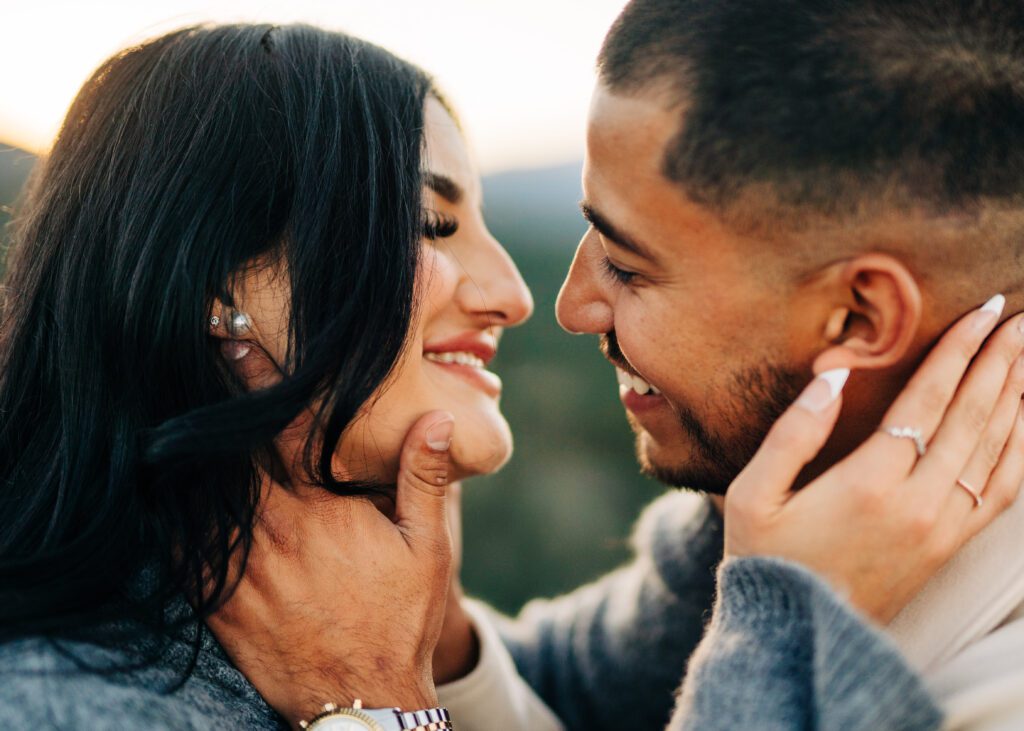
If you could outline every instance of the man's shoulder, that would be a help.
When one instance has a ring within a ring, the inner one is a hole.
[[[222,687],[199,674],[191,677],[180,687],[181,674],[172,667],[159,663],[132,668],[138,661],[127,653],[83,642],[58,642],[43,638],[28,638],[0,644],[0,728],[97,729],[149,728],[156,729],[277,728],[277,723],[261,708],[248,706],[232,689]]]

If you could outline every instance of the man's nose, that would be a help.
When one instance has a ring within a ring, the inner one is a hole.
[[[565,281],[558,296],[556,307],[556,317],[562,328],[571,333],[603,334],[611,331],[614,327],[613,311],[602,285],[599,260],[601,255],[599,246],[595,246],[588,233],[580,243]]]

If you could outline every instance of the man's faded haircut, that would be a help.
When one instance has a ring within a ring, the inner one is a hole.
[[[853,209],[870,196],[932,211],[967,211],[984,201],[1016,208],[1024,190],[1024,3],[1014,0],[632,0],[609,31],[599,57],[599,78],[612,92],[627,95],[654,89],[667,91],[669,102],[680,105],[680,132],[665,150],[664,173],[700,202],[724,207],[750,185],[768,185],[787,204],[812,206],[829,214]]]

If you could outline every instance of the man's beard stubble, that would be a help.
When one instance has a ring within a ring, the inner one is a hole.
[[[733,373],[730,387],[713,402],[704,403],[705,412],[715,411],[722,426],[715,430],[699,417],[697,412],[691,405],[670,401],[671,406],[692,448],[691,460],[684,464],[658,464],[650,459],[642,445],[642,430],[631,415],[626,414],[637,436],[637,456],[642,473],[668,485],[723,496],[729,486],[755,454],[773,424],[796,399],[810,379],[809,370],[798,370],[766,362]],[[613,364],[632,372],[619,348],[614,331],[601,337],[601,350]]]

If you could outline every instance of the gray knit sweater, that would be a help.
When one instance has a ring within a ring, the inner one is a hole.
[[[717,605],[712,623],[704,631],[715,591],[715,567],[721,556],[721,520],[706,504],[696,513],[682,508],[678,496],[666,496],[647,510],[636,537],[637,557],[631,565],[558,600],[530,603],[518,619],[504,624],[503,633],[522,674],[572,730],[672,729],[748,729],[925,730],[939,727],[940,712],[891,644],[843,605],[817,577],[789,563],[768,559],[734,560],[719,571]],[[57,645],[44,639],[27,639],[0,646],[0,726],[8,728],[87,729],[281,729],[284,724],[232,664],[209,633],[204,633],[198,665],[188,681],[174,692],[166,692],[189,661],[188,636],[174,641],[159,663],[141,670],[102,675],[80,666],[102,667],[133,660],[141,648],[130,646],[114,652],[87,641]]]

